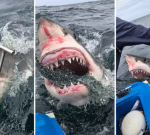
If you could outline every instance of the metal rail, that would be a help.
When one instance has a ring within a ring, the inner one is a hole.
[[[1,72],[4,60],[5,54],[7,52],[11,54],[11,55],[15,55],[15,51],[13,51],[1,45],[0,46],[1,51],[0,58],[0,72]]]

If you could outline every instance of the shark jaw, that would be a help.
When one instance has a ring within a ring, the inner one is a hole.
[[[103,73],[101,66],[97,64],[93,57],[76,41],[76,36],[73,37],[66,29],[52,21],[45,18],[41,18],[39,23],[38,30],[39,44],[40,42],[39,47],[42,53],[41,56],[40,61],[42,65],[48,67],[50,71],[54,71],[58,69],[60,70],[67,69],[71,71],[75,74],[79,76],[87,75],[92,76],[98,81],[105,81]],[[52,95],[60,100],[71,104],[77,106],[85,105],[87,98],[89,92],[87,87],[83,84],[79,84],[79,83],[74,85],[72,84],[68,87],[64,86],[64,88],[60,88],[55,85],[51,82],[45,78],[45,85],[47,89],[51,94]]]
[[[150,77],[150,60],[145,58],[134,56],[130,55],[126,55],[126,61],[127,61],[130,73],[137,79],[142,79]]]

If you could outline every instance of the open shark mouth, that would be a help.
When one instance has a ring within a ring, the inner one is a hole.
[[[73,75],[82,76],[90,74],[89,71],[88,62],[86,58],[84,56],[82,52],[75,48],[61,48],[61,49],[53,51],[48,53],[42,57],[41,56],[41,61],[42,65],[46,67],[51,71],[56,72],[54,71],[60,70],[64,71],[67,70],[71,72],[72,72]],[[58,94],[69,94],[77,92],[83,87],[87,87],[83,84],[78,83],[80,82],[74,82],[74,81],[67,85],[67,84],[62,87],[60,87],[56,85],[52,84],[54,83],[45,79],[45,83],[50,86],[55,87],[56,90]],[[82,96],[84,97],[85,96],[86,98],[86,95],[83,94]],[[86,88],[85,88],[86,90],[88,89]]]
[[[135,69],[130,71],[133,76],[137,79],[147,78],[150,77],[150,73],[149,73],[142,69]]]
[[[146,58],[135,56],[130,55],[126,55],[126,61],[127,61],[130,73],[137,79],[139,79],[150,78],[150,60]]]
[[[68,70],[72,71],[72,73],[76,75],[81,76],[88,74],[89,70],[88,65],[88,63],[86,59],[82,53],[83,52],[78,51],[77,49],[67,48],[62,48],[60,49],[55,51],[55,54],[53,51],[53,53],[51,52],[45,55],[44,56],[42,60],[41,59],[42,64],[48,68],[53,71],[60,70]]]

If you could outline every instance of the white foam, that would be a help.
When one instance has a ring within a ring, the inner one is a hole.
[[[20,85],[24,83],[28,83],[28,78],[33,75],[31,70],[18,71],[17,65],[21,62],[16,62],[15,65],[14,72],[14,76],[12,82],[13,80],[13,85],[10,89],[8,94],[12,97],[15,97],[18,92],[19,89],[20,91]]]
[[[94,53],[95,52],[95,48],[100,45],[101,41],[102,34],[99,34],[98,32],[94,32],[91,34],[95,36],[94,37],[98,38],[96,39],[91,39],[93,40],[87,39],[84,37],[80,35],[79,36],[82,40],[85,44],[86,42],[86,47],[85,47],[90,53]],[[97,41],[97,39],[98,39],[98,40]]]
[[[103,127],[103,131],[100,132],[95,135],[105,135],[109,133],[107,132],[110,132],[107,127]]]
[[[21,37],[17,37],[19,38],[15,37],[15,39],[8,30],[8,28],[9,24],[13,23],[11,22],[7,23],[4,27],[0,29],[1,31],[1,37],[2,35],[1,43],[2,45],[12,50],[15,50],[16,53],[19,53],[17,52],[25,54],[29,52],[30,50],[34,48],[34,41],[32,40],[30,41],[26,38],[28,37],[25,37],[22,33]],[[25,31],[25,28],[20,29]]]

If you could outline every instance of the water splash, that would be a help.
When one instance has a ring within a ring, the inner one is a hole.
[[[33,36],[30,36],[32,35],[28,33],[31,33],[32,27],[24,27],[24,26],[26,22],[23,22],[23,20],[21,25],[19,21],[18,23],[17,21],[15,22],[11,22],[7,23],[4,27],[0,29],[2,38],[1,37],[1,41],[0,41],[2,45],[12,50],[15,50],[16,53],[20,53],[27,54],[30,50],[34,48],[34,41]],[[29,36],[32,37],[29,41]],[[13,28],[14,26],[15,28],[15,29]],[[18,28],[17,26],[18,24]]]
[[[84,36],[79,35],[79,38],[82,39],[83,44],[86,44],[85,48],[91,52],[89,53],[94,53],[95,51],[95,49],[96,47],[101,45],[101,42],[102,34],[100,34],[97,32],[93,32],[89,34],[93,37],[94,35],[94,38],[88,39]]]
[[[20,91],[20,85],[26,83],[27,85],[28,79],[31,75],[32,77],[32,71],[30,70],[18,71],[18,67],[17,67],[20,62],[21,61],[15,63],[15,67],[13,73],[14,71],[14,75],[11,81],[12,83],[13,81],[13,85],[11,86],[8,95],[9,93],[10,97],[15,97],[18,92],[19,89]]]

